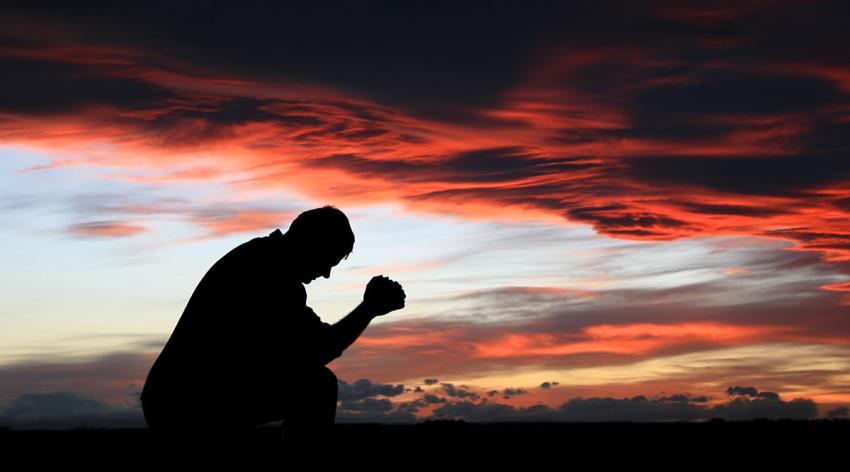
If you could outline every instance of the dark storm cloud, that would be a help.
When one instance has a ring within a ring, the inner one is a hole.
[[[339,400],[344,402],[349,401],[353,402],[365,399],[379,395],[384,396],[396,396],[404,393],[404,386],[400,384],[395,386],[390,384],[374,384],[368,379],[364,378],[356,381],[351,385],[342,380],[338,380],[338,396]]]
[[[688,222],[683,221],[660,214],[643,211],[635,211],[624,205],[613,204],[605,206],[572,208],[565,212],[573,220],[592,222],[594,229],[601,232],[650,236],[657,234],[666,234],[663,232],[657,232],[656,229],[668,229],[685,228],[689,226]]]
[[[485,10],[474,4],[400,4],[393,2],[380,2],[367,7],[351,4],[334,4],[330,13],[326,5],[304,3],[294,4],[250,4],[230,5],[190,2],[177,5],[148,2],[116,8],[108,3],[92,8],[69,8],[57,2],[47,8],[23,9],[16,14],[23,17],[35,15],[87,27],[88,37],[168,52],[182,60],[213,69],[244,71],[255,77],[271,80],[279,78],[325,83],[419,108],[424,112],[447,114],[446,104],[485,102],[518,79],[524,69],[539,31],[534,12],[522,5],[489,5]]]
[[[827,412],[827,418],[847,418],[850,414],[850,409],[846,406],[840,406],[842,407],[837,407]]]
[[[846,120],[838,110],[834,116],[830,116],[817,120],[813,125],[812,132],[807,133],[800,137],[801,145],[806,152],[818,155],[841,155],[845,156],[850,155],[850,142],[846,139],[850,132],[850,121]],[[850,78],[848,78],[848,87],[850,87]]]
[[[258,99],[250,97],[234,97],[220,103],[188,102],[180,107],[164,110],[151,118],[143,118],[130,122],[138,126],[150,135],[151,142],[163,147],[199,145],[233,136],[233,127],[249,123],[272,123],[280,126],[284,129],[308,129],[315,135],[325,135],[325,132],[317,129],[327,123],[314,114],[288,111],[279,106],[285,101],[270,99]],[[265,110],[270,106],[276,106],[276,112]]]
[[[154,122],[154,126],[166,127],[181,119],[201,119],[218,124],[240,124],[249,122],[280,121],[287,124],[302,126],[317,126],[324,123],[318,117],[302,112],[295,105],[284,113],[266,111],[264,107],[286,103],[285,101],[270,99],[260,99],[249,97],[234,97],[222,103],[216,104],[199,104],[196,109],[175,110],[165,115],[165,118]]]
[[[439,382],[439,380],[435,378],[427,378],[422,381],[426,384],[424,385],[433,385]]]
[[[493,149],[485,149],[457,154],[445,161],[439,163],[441,175],[451,181],[453,175],[458,181],[469,180],[480,182],[487,182],[517,180],[540,175],[589,169],[597,166],[597,164],[582,162],[582,158],[578,157],[554,159],[550,158],[542,159],[533,159],[533,155],[521,148],[497,148]]]
[[[644,120],[659,119],[657,123],[665,127],[679,120],[703,117],[710,115],[756,115],[807,111],[847,99],[846,95],[832,83],[823,79],[803,76],[780,75],[747,71],[717,69],[719,70],[703,71],[695,82],[652,87],[637,92],[631,96],[629,108],[633,110],[633,118],[639,131],[645,124]]]
[[[597,193],[605,193],[605,189],[592,185],[592,175],[587,180],[579,182],[566,182],[554,184],[536,184],[519,186],[487,187],[471,185],[467,187],[430,191],[409,196],[407,198],[413,201],[441,201],[464,202],[473,200],[496,202],[504,204],[527,204],[535,207],[563,212],[569,205],[564,199],[563,195],[583,190],[587,191],[586,197],[592,197]]]
[[[542,383],[541,382],[540,389],[544,390],[548,390],[555,386],[559,385],[559,382],[555,381],[551,382],[547,381]]]
[[[123,77],[105,76],[99,73],[102,69],[52,61],[41,61],[3,57],[0,53],[0,69],[3,73],[0,89],[0,112],[39,115],[73,111],[88,105],[108,105],[131,110],[144,110],[166,105],[168,100],[176,98],[175,94],[163,87],[146,81]]]
[[[584,158],[577,157],[563,158],[536,158],[534,153],[519,147],[487,149],[451,154],[444,159],[431,163],[414,163],[397,160],[376,160],[349,154],[337,154],[305,162],[304,166],[339,168],[364,176],[379,177],[409,182],[477,182],[484,183],[512,181],[559,172],[575,172],[596,168],[598,164],[590,163]]]
[[[661,23],[651,5],[634,2],[611,4],[582,1],[578,2],[463,2],[430,2],[426,4],[372,3],[367,7],[345,4],[282,4],[250,2],[237,5],[182,2],[178,5],[158,1],[117,6],[105,3],[90,7],[70,7],[60,2],[36,2],[8,11],[8,22],[33,18],[78,28],[84,26],[88,40],[165,53],[177,60],[219,73],[237,71],[266,82],[285,79],[329,85],[356,92],[376,100],[392,102],[419,114],[451,120],[475,118],[467,109],[493,103],[503,91],[519,83],[539,57],[540,47],[563,43],[579,51],[595,44],[615,44],[627,40],[641,45],[657,47],[659,36],[729,34],[728,29],[708,28],[673,28],[676,22]],[[616,60],[586,75],[586,88],[605,90],[616,84]],[[27,41],[10,36],[5,39],[19,46]],[[61,37],[61,31],[46,37]]]
[[[800,155],[767,158],[763,157],[695,157],[673,156],[645,157],[629,161],[626,173],[637,180],[650,184],[693,184],[720,191],[746,195],[756,195],[799,196],[805,191],[840,182],[850,177],[850,160],[844,155]]]
[[[732,215],[752,217],[765,217],[776,216],[784,214],[787,211],[779,208],[772,208],[751,206],[723,204],[714,204],[695,202],[681,202],[678,206],[688,211],[696,213],[715,215]]]

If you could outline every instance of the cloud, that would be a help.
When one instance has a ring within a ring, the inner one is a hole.
[[[736,398],[726,403],[708,405],[708,397],[683,394],[651,397],[639,395],[628,398],[598,397],[572,398],[555,408],[540,404],[524,407],[489,402],[485,399],[478,403],[465,400],[445,405],[435,410],[433,414],[435,418],[458,418],[474,422],[530,421],[632,421],[643,422],[666,421],[688,421],[721,418],[729,420],[749,420],[758,418],[777,419],[811,419],[817,417],[817,408],[812,400],[799,398],[786,402],[779,399],[762,398],[751,400],[744,398]]]
[[[450,383],[441,383],[442,387],[446,394],[452,397],[463,398],[468,398],[477,399],[480,397],[478,393],[471,391],[467,390],[464,386],[456,387]]]
[[[104,402],[129,407],[137,405],[137,400],[127,396],[139,390],[139,386],[143,385],[156,356],[146,344],[151,342],[148,336],[133,343],[145,348],[139,351],[110,352],[96,356],[75,358],[69,355],[58,358],[48,356],[43,359],[34,358],[0,367],[0,399],[8,399],[27,394],[48,393],[57,391],[66,392],[74,392],[92,397]],[[158,339],[157,345],[161,347],[162,343],[160,336],[154,336]]]
[[[55,150],[92,149],[62,158],[61,166],[80,164],[149,171],[123,176],[152,182],[225,180],[236,191],[286,186],[313,198],[357,202],[401,202],[415,210],[457,213],[469,218],[546,216],[590,224],[598,233],[623,240],[662,241],[721,235],[748,235],[793,241],[795,250],[815,252],[828,262],[850,261],[843,180],[848,176],[845,109],[850,100],[850,88],[834,41],[841,26],[826,4],[751,5],[728,13],[748,34],[717,28],[699,8],[639,3],[614,8],[588,4],[542,4],[492,7],[483,23],[475,7],[454,8],[449,16],[441,8],[389,7],[376,16],[350,7],[335,12],[347,21],[325,24],[326,16],[305,5],[284,13],[278,6],[222,12],[207,10],[208,24],[192,24],[192,47],[178,40],[197,7],[191,5],[163,13],[142,5],[120,12],[72,12],[58,5],[37,9],[17,7],[3,21],[7,37],[0,52],[11,85],[0,92],[0,106],[7,112],[0,126],[0,141]],[[222,217],[194,221],[215,236],[267,226],[283,216],[282,210],[239,208]],[[114,231],[94,229],[95,234],[129,234],[122,221],[101,215],[80,224],[116,221]],[[442,25],[440,39],[418,34],[428,18]],[[50,34],[23,28],[20,24],[53,24]],[[326,42],[303,42],[320,30]],[[281,17],[302,19],[277,29]],[[787,42],[789,30],[808,41]],[[347,43],[346,55],[330,45]],[[106,143],[117,152],[97,152]],[[392,28],[393,44],[382,41]],[[397,52],[416,50],[416,59]],[[203,163],[193,158],[202,149]]]
[[[42,59],[0,56],[0,67],[9,72],[4,75],[4,86],[0,95],[0,108],[5,112],[41,116],[78,111],[84,108],[109,103],[120,109],[143,110],[167,105],[168,101],[176,98],[176,94],[162,86],[148,81],[135,78],[93,74],[93,68],[81,67],[75,64],[56,60],[56,58]]]
[[[820,343],[811,369],[775,375],[824,386],[835,370],[814,368],[850,333],[843,289],[834,272],[850,273],[847,112],[850,95],[841,40],[845,21],[825,4],[748,5],[724,8],[720,17],[736,21],[734,31],[717,25],[700,7],[638,2],[615,7],[592,4],[500,5],[488,10],[488,22],[474,6],[416,8],[415,16],[395,5],[376,14],[351,6],[338,11],[341,23],[305,4],[282,15],[300,20],[279,29],[283,6],[206,12],[209,22],[191,22],[198,5],[182,5],[167,11],[142,5],[115,10],[20,6],[4,16],[0,58],[9,86],[0,91],[0,143],[46,149],[55,161],[28,169],[29,177],[79,166],[99,179],[150,185],[136,192],[83,193],[67,202],[72,216],[60,232],[86,238],[143,238],[156,231],[158,221],[175,218],[213,237],[267,228],[292,217],[293,208],[243,200],[199,203],[180,198],[150,196],[153,185],[220,183],[226,195],[285,188],[310,198],[356,204],[399,202],[409,209],[487,219],[554,218],[590,225],[598,234],[639,243],[733,236],[768,238],[793,244],[768,255],[746,254],[746,277],[712,279],[686,285],[612,290],[512,286],[455,295],[474,304],[451,312],[455,322],[433,319],[372,327],[350,353],[368,360],[362,363],[338,361],[347,378],[463,378],[534,364],[548,368],[618,366],[665,360],[677,355],[785,342],[799,351]],[[83,383],[85,366],[72,366],[66,374],[58,365],[3,367],[3,392],[26,393],[35,376],[55,372],[70,392]],[[611,251],[595,268],[612,275],[624,266],[624,255]],[[725,363],[712,376],[750,382]],[[682,268],[661,268],[646,275],[671,278]],[[420,34],[428,24],[442,24],[440,37]],[[741,401],[774,400],[770,391],[759,396],[738,395]],[[117,371],[122,386],[139,381],[137,362],[132,379]],[[20,26],[51,23],[50,31]],[[25,195],[11,201],[33,208]],[[327,41],[304,41],[319,32]],[[460,398],[473,393],[451,387]],[[414,329],[402,337],[395,327]]]
[[[559,382],[555,381],[549,382],[551,381],[546,381],[542,383],[541,383],[539,387],[543,390],[548,390],[555,386],[559,385]]]
[[[423,381],[425,385],[433,385],[439,382],[439,380],[435,378],[427,378]]]
[[[132,428],[144,427],[145,423],[140,408],[135,408],[104,403],[80,392],[68,391],[27,393],[3,402],[0,412],[0,424],[17,429],[65,429],[81,427],[120,428]]]
[[[626,172],[634,178],[649,183],[662,184],[695,185],[722,192],[746,195],[765,195],[777,197],[804,197],[806,191],[832,186],[846,179],[850,172],[850,165],[839,155],[806,154],[808,155],[777,157],[766,160],[763,156],[708,157],[649,156],[631,161]],[[687,201],[690,212],[698,214],[729,215],[759,218],[774,216],[790,216],[788,210],[769,206],[749,206],[749,212],[745,210],[736,212],[724,207],[701,206],[699,202]],[[740,199],[740,206],[745,205],[745,199]]]
[[[427,394],[423,395],[422,400],[426,405],[435,404],[446,403],[447,399],[430,394]]]
[[[520,179],[528,179],[554,174],[552,173],[581,171],[594,168],[599,165],[583,157],[550,158],[540,157],[532,151],[517,147],[482,149],[449,155],[445,158],[435,162],[411,163],[400,161],[374,160],[351,154],[344,155],[340,154],[325,157],[307,162],[309,166],[338,168],[345,169],[349,173],[403,182],[468,182],[478,184],[484,184],[502,182],[514,182]]]
[[[130,236],[147,231],[146,227],[128,223],[113,221],[99,221],[76,224],[68,227],[68,231],[75,235],[86,237],[108,237],[113,238]]]
[[[154,188],[119,193],[99,192],[87,192],[74,195],[67,201],[41,201],[40,205],[57,207],[68,212],[75,219],[85,220],[106,218],[102,221],[89,221],[68,226],[67,231],[76,237],[126,237],[149,231],[147,227],[140,225],[138,221],[153,221],[157,218],[176,218],[201,230],[206,237],[214,238],[239,233],[253,233],[275,227],[293,219],[297,213],[294,208],[277,207],[255,203],[229,202],[225,201],[200,203],[181,197],[169,196]]]
[[[385,412],[393,409],[393,405],[391,401],[387,399],[364,398],[356,401],[342,401],[342,402],[339,408],[346,411],[376,411]]]
[[[850,409],[846,406],[840,406],[828,411],[826,416],[829,418],[847,418],[850,414]]]
[[[744,397],[738,397],[725,404],[718,405],[712,409],[713,414],[718,417],[731,420],[746,420],[756,418],[778,418],[801,419],[811,419],[817,417],[817,406],[811,399],[796,398],[788,402],[776,398],[764,398],[748,399]]]
[[[632,378],[658,371],[658,365],[684,361],[678,356],[693,356],[694,371],[688,372],[668,366],[666,375],[694,376],[702,381],[758,381],[745,375],[768,371],[788,379],[813,387],[832,385],[831,375],[817,366],[832,365],[828,372],[837,372],[839,365],[825,359],[847,358],[843,334],[849,327],[843,306],[836,308],[831,300],[804,296],[793,287],[775,287],[795,295],[779,304],[760,300],[745,302],[739,298],[726,300],[731,304],[694,306],[678,300],[697,300],[701,294],[731,296],[726,292],[709,284],[676,289],[656,289],[597,291],[594,304],[573,304],[571,299],[554,296],[542,306],[533,304],[512,306],[500,298],[479,298],[468,313],[461,307],[453,309],[450,318],[424,318],[376,324],[363,334],[366,344],[355,343],[334,367],[343,378],[372,377],[398,382],[433,375],[440,378],[481,378],[492,373],[521,372],[531,363],[538,369],[560,371],[577,379],[575,369],[586,369],[582,382],[590,382],[594,376]],[[512,314],[506,321],[487,321],[475,315],[503,309]],[[395,337],[400,332],[424,341],[415,343],[370,342]],[[722,351],[738,357],[737,364],[715,359]],[[783,356],[783,352],[797,352],[799,361],[806,358],[810,368]],[[813,312],[819,313],[817,323],[799,323]],[[699,369],[706,362],[717,367],[716,372]],[[354,362],[362,354],[368,360]],[[551,380],[542,377],[535,385]],[[629,375],[627,366],[636,370]]]
[[[779,400],[779,396],[776,392],[763,391],[759,392],[756,388],[750,387],[730,386],[726,391],[727,394],[731,396],[738,396],[760,398],[771,400]]]
[[[514,396],[519,395],[526,394],[530,393],[526,390],[521,388],[505,388],[503,391],[503,397],[504,399],[508,399]]]
[[[809,419],[817,416],[817,405],[810,399],[796,398],[787,402],[774,392],[760,391],[753,387],[729,386],[725,392],[733,399],[723,402],[712,402],[709,396],[681,393],[650,397],[641,395],[622,398],[590,396],[570,398],[556,407],[540,403],[525,407],[520,407],[488,401],[501,390],[490,391],[487,397],[467,385],[441,384],[445,397],[426,392],[412,398],[400,396],[409,393],[402,385],[382,384],[363,378],[351,384],[339,380],[337,420],[341,422],[366,422],[411,423],[432,419],[459,417],[469,421],[655,421],[690,420],[717,418],[740,420],[756,418],[782,418]],[[144,425],[139,402],[142,381],[126,381],[132,377],[134,359],[126,354],[112,354],[73,367],[69,364],[19,366],[2,372],[3,388],[0,406],[0,423],[18,428],[64,428],[84,426],[113,427],[140,427]],[[521,388],[506,387],[501,391],[506,399],[516,395],[529,395],[533,398],[534,392]],[[45,377],[68,390],[25,391],[43,385]],[[835,418],[847,412],[839,407],[826,415]],[[92,383],[91,378],[99,378],[99,384]],[[138,360],[151,359],[139,355]],[[26,390],[18,395],[11,392]],[[394,402],[393,397],[405,398]]]
[[[349,401],[360,401],[377,395],[393,397],[402,394],[405,390],[403,385],[379,384],[373,384],[369,379],[363,378],[351,384],[338,379],[338,399],[344,402]]]

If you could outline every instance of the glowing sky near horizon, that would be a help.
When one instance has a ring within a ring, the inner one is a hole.
[[[834,40],[843,23],[822,13],[834,4],[705,3],[687,9],[674,2],[636,2],[618,12],[591,6],[501,7],[471,27],[478,10],[458,11],[437,40],[420,24],[406,24],[392,8],[378,15],[349,11],[364,29],[307,11],[304,25],[272,30],[276,12],[204,10],[209,22],[192,23],[180,34],[188,9],[160,19],[153,4],[130,11],[19,10],[3,16],[0,38],[0,243],[4,249],[0,285],[0,402],[36,392],[81,391],[108,404],[127,405],[174,326],[195,286],[212,263],[238,244],[286,227],[299,212],[330,203],[346,212],[356,235],[354,252],[325,278],[307,285],[308,303],[326,322],[335,322],[356,306],[370,277],[381,273],[403,283],[407,307],[377,320],[331,368],[348,384],[362,378],[409,388],[392,402],[413,401],[426,391],[452,399],[468,398],[445,383],[478,393],[520,389],[497,400],[512,406],[558,405],[572,398],[686,393],[722,403],[733,384],[815,401],[822,412],[850,404],[850,127],[850,49]],[[297,36],[313,28],[336,31],[320,43]],[[785,43],[789,29],[808,34],[807,44]],[[413,17],[444,18],[438,5]]]

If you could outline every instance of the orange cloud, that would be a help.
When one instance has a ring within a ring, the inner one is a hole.
[[[819,288],[830,291],[850,292],[850,281],[844,282],[824,285]],[[850,305],[850,295],[844,295],[841,299],[840,303],[843,305]]]
[[[738,344],[795,329],[779,327],[727,325],[716,323],[690,323],[665,325],[645,323],[622,325],[598,325],[584,328],[579,335],[560,334],[508,334],[496,340],[475,344],[475,357],[488,358],[541,356],[559,356],[583,353],[611,353],[631,355],[643,355],[662,348],[684,343],[707,342],[719,345]]]
[[[68,231],[74,234],[88,236],[117,238],[130,236],[147,231],[147,229],[141,226],[119,222],[99,221],[101,222],[93,222],[77,224],[68,228]]]

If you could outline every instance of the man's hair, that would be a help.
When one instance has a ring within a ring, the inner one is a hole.
[[[295,218],[289,227],[286,234],[299,243],[314,247],[329,248],[338,257],[347,257],[352,252],[355,238],[347,217],[342,211],[330,205],[305,211]]]

